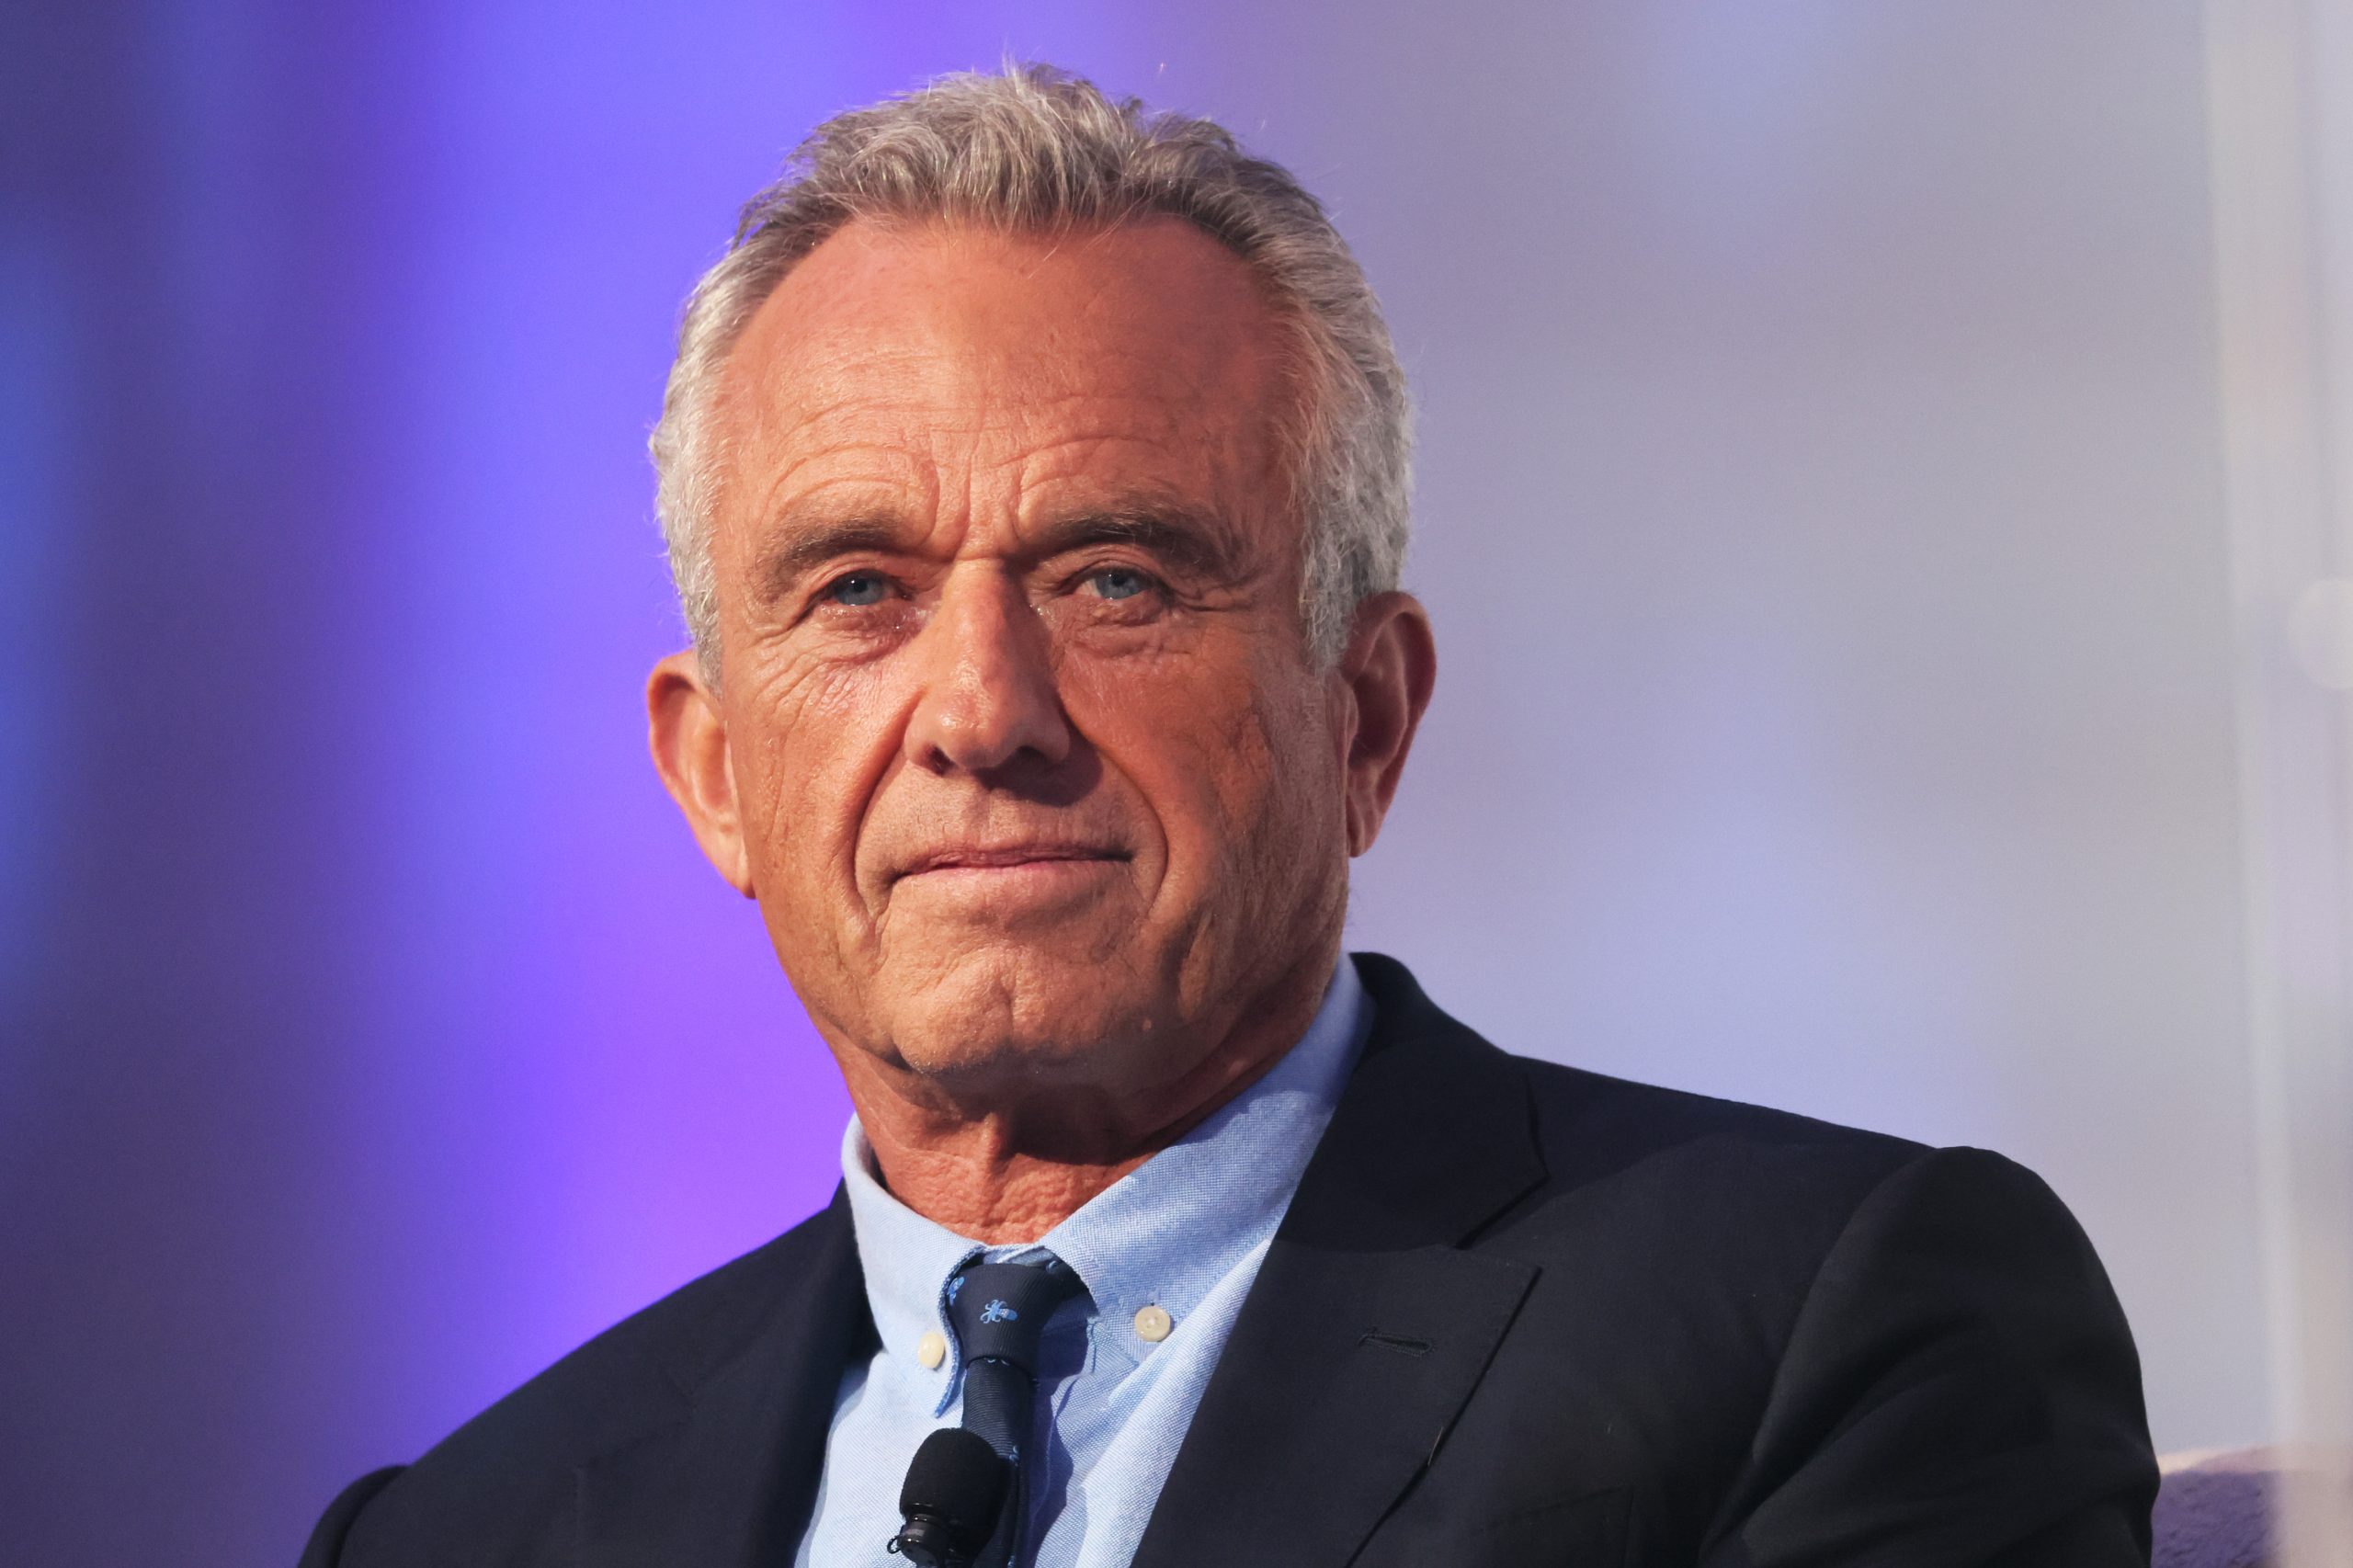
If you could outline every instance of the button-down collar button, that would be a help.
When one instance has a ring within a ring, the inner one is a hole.
[[[1165,1339],[1173,1330],[1173,1320],[1168,1312],[1159,1305],[1147,1305],[1137,1312],[1133,1321],[1136,1334],[1146,1342],[1157,1343]]]
[[[935,1369],[940,1368],[946,1359],[948,1346],[945,1336],[937,1330],[926,1332],[919,1340],[916,1348],[916,1354],[924,1368]]]

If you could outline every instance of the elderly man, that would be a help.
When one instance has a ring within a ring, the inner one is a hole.
[[[1341,951],[1350,860],[1375,842],[1435,679],[1429,622],[1397,585],[1406,531],[1406,395],[1363,275],[1311,196],[1206,120],[1146,114],[1055,72],[954,78],[821,127],[693,296],[654,445],[665,524],[694,648],[658,665],[649,689],[654,757],[707,857],[759,912],[856,1108],[831,1208],[593,1341],[406,1468],[364,1477],[319,1523],[305,1564],[1007,1565],[2102,1564],[2145,1562],[2153,1483],[2131,1337],[2089,1246],[2049,1190],[2016,1165],[1510,1057],[1439,1012],[1395,961]]]

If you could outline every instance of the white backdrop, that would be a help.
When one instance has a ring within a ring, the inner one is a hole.
[[[1585,9],[1489,34],[1395,5],[1352,46],[1317,37],[1312,74],[1255,84],[1227,66],[1218,94],[1289,102],[1257,136],[1331,198],[1389,306],[1423,409],[1417,540],[1409,573],[1439,628],[1440,689],[1387,836],[1360,869],[1352,941],[1406,957],[1440,1001],[1516,1051],[2015,1156],[2046,1176],[2100,1246],[2139,1335],[2160,1448],[2254,1442],[2268,1432],[2240,910],[2231,617],[2198,9],[2179,2]]]

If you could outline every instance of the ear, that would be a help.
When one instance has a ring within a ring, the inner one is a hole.
[[[1355,724],[1346,758],[1346,828],[1349,855],[1360,856],[1372,847],[1398,785],[1418,723],[1429,702],[1436,677],[1435,646],[1427,613],[1413,596],[1392,590],[1370,597],[1358,607],[1351,640],[1336,674],[1353,698]]]
[[[706,685],[697,655],[691,650],[669,655],[655,665],[647,684],[650,746],[655,767],[709,859],[727,881],[747,898],[755,895],[725,721],[715,693]]]

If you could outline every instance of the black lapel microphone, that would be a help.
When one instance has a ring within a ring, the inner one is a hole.
[[[903,1556],[916,1568],[965,1568],[990,1540],[1007,1491],[1008,1465],[981,1435],[961,1427],[935,1429],[919,1446],[902,1488],[900,1506],[904,1523],[885,1550]]]

